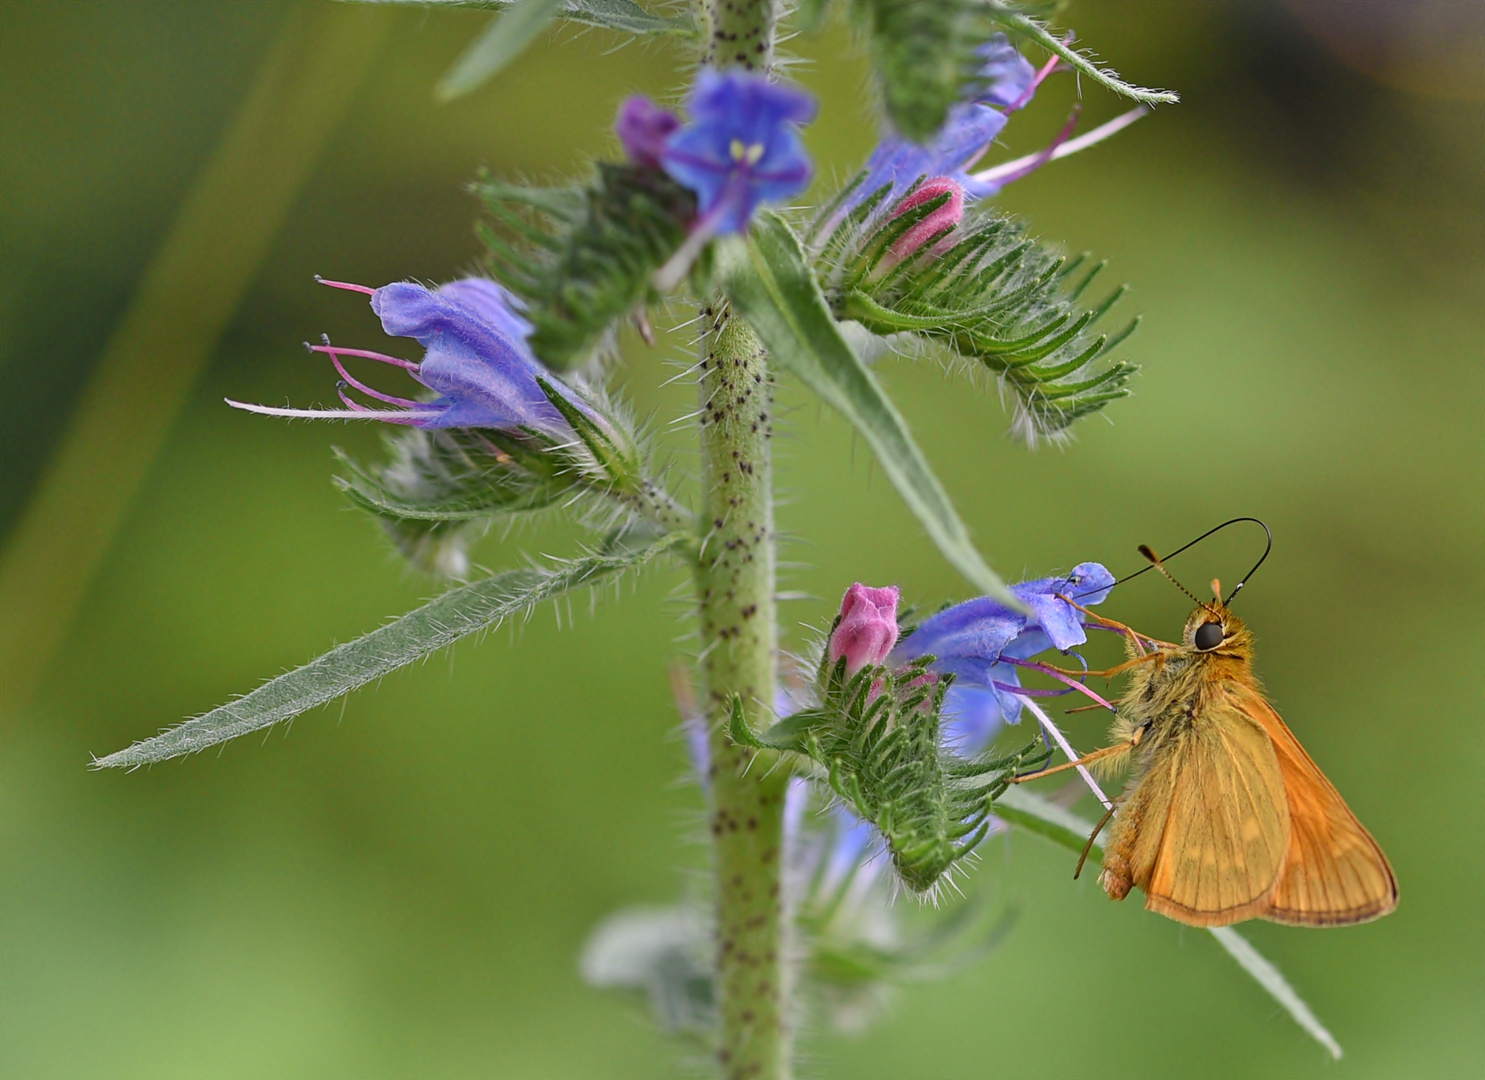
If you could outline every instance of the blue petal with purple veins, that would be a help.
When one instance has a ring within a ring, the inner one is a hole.
[[[724,72],[702,69],[688,104],[689,123],[666,138],[660,165],[676,181],[696,193],[701,221],[712,234],[743,233],[760,204],[780,202],[804,190],[813,173],[797,126],[814,118],[815,100],[804,92],[769,82],[766,78],[735,69]]]
[[[573,430],[537,381],[543,379],[577,407],[592,416],[592,409],[536,359],[525,339],[532,327],[519,313],[522,303],[494,280],[470,277],[433,289],[411,282],[398,282],[376,289],[339,282],[323,282],[345,290],[370,294],[372,307],[388,335],[413,338],[426,349],[421,364],[367,350],[336,347],[328,341],[311,349],[329,356],[341,376],[340,392],[345,410],[304,410],[228,402],[236,407],[262,414],[291,417],[376,420],[425,428],[473,428],[530,429],[570,438]],[[388,395],[358,380],[342,363],[342,357],[359,357],[402,367],[438,396],[427,403]],[[396,408],[371,408],[351,397],[351,389]]]
[[[442,415],[419,424],[425,427],[531,427],[541,429],[567,426],[565,420],[537,383],[537,374],[542,373],[523,338],[512,336],[482,311],[448,295],[411,282],[399,282],[375,290],[371,305],[389,335],[415,338],[427,350],[417,378],[441,396],[432,404]],[[476,290],[466,282],[460,291],[468,295]]]

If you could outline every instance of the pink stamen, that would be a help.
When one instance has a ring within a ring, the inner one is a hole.
[[[328,353],[334,366],[344,381],[353,387],[373,398],[386,403],[411,408],[416,408],[425,403],[421,403],[410,399],[384,394],[364,384],[351,375],[341,363],[335,350],[329,350]]]
[[[997,172],[997,182],[1003,185],[1022,178],[1040,168],[1055,157],[1059,148],[1066,142],[1075,129],[1080,113],[1080,106],[1075,106],[1064,126],[1048,146],[1028,159],[1024,159],[1018,168]]]
[[[1019,110],[1029,102],[1042,82],[1055,70],[1061,61],[1060,57],[1054,54],[1036,74],[1032,82],[1019,98],[1005,109],[1007,113]],[[1070,45],[1071,36],[1063,42]]]
[[[362,285],[325,279],[318,275],[314,275],[316,282],[330,287],[370,295],[375,293],[375,289]]]
[[[992,680],[992,685],[996,690],[1015,695],[1022,695],[1040,697],[1049,697],[1062,696],[1075,692],[1072,688],[1057,689],[1037,688],[1027,688],[1001,682],[997,680]]]
[[[350,398],[346,392],[344,384],[338,384],[337,391],[340,400],[350,409],[357,412],[368,412],[373,411],[368,407]]]
[[[310,351],[369,359],[405,369],[415,374],[420,371],[420,364],[369,350],[354,349],[332,346],[327,341],[325,345],[308,345]]]
[[[1044,664],[1038,662],[1001,656],[999,661],[1017,666],[1040,671],[1063,683],[1076,691],[1084,694],[1096,703],[1113,712],[1117,712],[1117,708],[1084,684]],[[1018,693],[1026,693],[1018,689]]]

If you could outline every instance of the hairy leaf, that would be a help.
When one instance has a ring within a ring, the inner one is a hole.
[[[875,452],[889,478],[947,560],[981,592],[1021,610],[1021,606],[976,550],[967,530],[900,415],[873,375],[861,362],[841,334],[796,236],[779,216],[766,212],[757,219],[750,242],[721,244],[718,269],[726,294],[767,346],[773,358],[849,420]]]
[[[1172,104],[1181,100],[1176,92],[1139,87],[1125,81],[1111,68],[1099,65],[1082,52],[1076,50],[1049,30],[1046,25],[1010,4],[990,2],[988,6],[991,16],[1000,28],[1015,38],[1030,41],[1056,54],[1080,73],[1105,88],[1144,104]]]
[[[642,36],[661,34],[672,34],[687,37],[696,36],[695,22],[683,7],[665,15],[652,13],[632,0],[566,0],[558,9],[557,17],[570,22]],[[463,8],[502,11],[514,6],[515,0],[349,0],[358,3],[410,6],[425,8]]]
[[[306,665],[271,680],[240,699],[93,762],[95,767],[134,767],[192,753],[288,719],[332,701],[467,636],[485,631],[579,587],[597,585],[688,541],[686,534],[648,535],[641,539],[631,534],[614,537],[597,552],[551,566],[506,571],[471,584],[453,588],[431,602],[358,639],[338,647]]]

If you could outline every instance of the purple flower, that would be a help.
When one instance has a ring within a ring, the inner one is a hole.
[[[697,194],[700,215],[697,230],[712,235],[744,232],[759,204],[779,202],[805,189],[813,172],[797,127],[813,118],[816,102],[803,92],[768,82],[766,78],[735,69],[724,72],[702,69],[688,104],[690,123],[667,137],[659,163],[674,180]]]
[[[855,582],[847,591],[843,599],[837,622],[830,637],[827,651],[830,662],[835,663],[845,656],[847,677],[853,675],[865,666],[881,664],[892,650],[898,636],[896,613],[900,592],[896,586],[873,588]]]
[[[976,598],[931,616],[893,650],[892,659],[903,663],[929,654],[936,658],[929,669],[957,677],[947,694],[945,712],[954,717],[947,729],[950,741],[971,752],[984,745],[1004,722],[1018,723],[1021,709],[1019,667],[1013,663],[1054,648],[1064,652],[1086,641],[1085,615],[1058,597],[1067,596],[1088,607],[1106,600],[1115,578],[1099,563],[1089,562],[1078,565],[1070,574],[1039,579],[1012,586],[1010,591],[1031,610],[1027,616],[986,597]]]
[[[983,191],[967,172],[1005,127],[1008,113],[1025,105],[1042,78],[1052,69],[1050,64],[1039,73],[1003,35],[995,35],[979,50],[985,62],[980,73],[982,82],[972,97],[952,107],[942,128],[924,144],[915,143],[893,132],[885,135],[865,164],[866,176],[847,203],[848,210],[882,187],[890,184],[892,189],[886,200],[889,205],[905,194],[921,176],[954,178],[972,199],[995,193]]]
[[[666,139],[681,127],[681,120],[673,113],[658,106],[646,96],[635,95],[622,102],[615,124],[615,130],[628,156],[634,164],[650,168],[661,168]]]
[[[525,339],[532,327],[518,313],[521,303],[495,281],[471,277],[430,290],[413,282],[397,282],[378,289],[332,281],[323,284],[369,295],[372,309],[389,335],[416,339],[426,351],[421,364],[373,351],[332,346],[327,339],[310,350],[328,355],[342,380],[339,391],[345,410],[278,408],[228,401],[232,406],[265,415],[315,418],[370,419],[425,428],[480,427],[545,431],[565,438],[572,433],[569,425],[538,384],[538,376],[586,413],[587,407],[534,357]],[[360,382],[343,366],[343,356],[369,359],[403,368],[437,396],[426,402],[389,395]],[[349,388],[394,408],[374,409],[350,397]]]

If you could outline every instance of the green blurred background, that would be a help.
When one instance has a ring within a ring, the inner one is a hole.
[[[217,704],[411,606],[437,588],[407,571],[330,485],[332,444],[375,454],[373,430],[271,421],[227,410],[220,399],[333,401],[333,374],[297,345],[325,330],[344,343],[378,347],[380,331],[358,298],[314,287],[313,273],[361,282],[455,277],[478,255],[465,183],[484,164],[505,176],[558,177],[615,148],[607,127],[623,94],[673,90],[678,51],[562,31],[470,98],[438,106],[431,87],[486,19],[481,13],[340,9],[335,19],[385,20],[387,32],[179,416],[137,408],[130,423],[166,439],[33,695],[5,690],[0,785],[0,1075],[7,1077],[637,1077],[684,1071],[636,1003],[585,988],[574,959],[591,926],[616,906],[671,901],[703,861],[666,668],[687,649],[683,574],[657,570],[560,630],[550,609],[263,738],[135,774],[90,774],[87,760]],[[1167,550],[1230,515],[1263,515],[1276,533],[1275,553],[1243,598],[1269,690],[1291,725],[1391,855],[1402,887],[1401,909],[1379,924],[1327,933],[1251,924],[1244,930],[1288,975],[1349,1052],[1336,1067],[1203,934],[1104,898],[1090,877],[1074,885],[1068,854],[1021,834],[992,842],[970,884],[1024,911],[1001,951],[952,981],[906,988],[866,1035],[808,1034],[805,1073],[819,1077],[1476,1075],[1485,1046],[1485,872],[1474,817],[1482,771],[1482,343],[1485,339],[1485,128],[1474,4],[1420,3],[1412,39],[1394,29],[1372,41],[1332,3],[1103,3],[1073,3],[1064,21],[1132,78],[1186,95],[1110,143],[1019,182],[1001,200],[1049,239],[1108,256],[1146,322],[1126,351],[1144,367],[1133,398],[1082,424],[1072,445],[1030,453],[1009,441],[995,392],[900,360],[881,369],[995,567],[1014,578],[1096,559],[1127,572],[1142,541]],[[0,8],[1,539],[12,539],[110,334],[276,38],[309,12],[277,3],[7,4]],[[799,645],[850,581],[896,582],[920,605],[965,595],[844,424],[787,386],[779,460],[787,587],[817,598],[784,605],[789,642]],[[825,176],[847,173],[872,144],[863,69],[839,27],[792,43],[823,112],[807,137]],[[620,382],[662,429],[691,402],[686,384],[656,389],[686,356],[676,333],[651,350],[630,339]],[[1000,157],[1033,151],[1058,129],[1077,91],[1063,75],[1010,125]],[[1152,633],[1173,633],[1187,602],[1149,574],[1107,607]],[[488,567],[574,548],[575,536],[550,522],[488,538],[476,555]],[[1192,585],[1247,567],[1253,540],[1229,535],[1180,560]],[[1124,105],[1090,88],[1085,121],[1110,117]],[[1075,743],[1095,745],[1098,721],[1070,718]],[[665,441],[688,464],[684,430]]]

